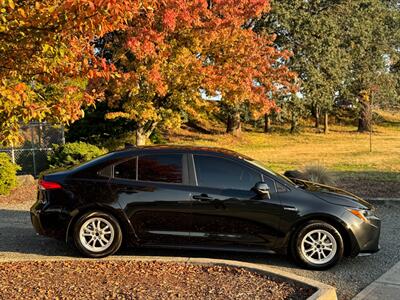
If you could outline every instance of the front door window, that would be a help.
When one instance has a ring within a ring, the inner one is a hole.
[[[198,186],[222,189],[232,189],[249,191],[258,182],[262,181],[262,177],[259,172],[230,160],[218,157],[198,155],[194,155],[194,159]]]

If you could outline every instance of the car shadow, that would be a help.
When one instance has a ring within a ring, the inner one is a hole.
[[[0,209],[0,260],[4,259],[33,258],[44,257],[48,258],[55,257],[76,258],[81,257],[78,251],[72,245],[68,245],[63,241],[37,235],[31,224],[29,211],[19,210]],[[196,258],[196,257],[233,260],[237,260],[246,262],[261,263],[272,265],[295,267],[294,263],[285,256],[274,254],[249,253],[218,251],[177,249],[145,248],[123,247],[115,256],[121,258],[126,256],[151,258],[152,257],[159,257]]]
[[[3,259],[34,258],[38,256],[55,257],[55,256],[78,257],[79,253],[71,247],[66,245],[65,242],[37,235],[31,224],[29,212],[22,210],[18,210],[0,209],[0,260]]]

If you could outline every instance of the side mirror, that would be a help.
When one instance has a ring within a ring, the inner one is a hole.
[[[266,198],[270,199],[270,189],[267,183],[265,182],[259,182],[255,184],[255,185],[252,189],[254,192],[264,199]]]

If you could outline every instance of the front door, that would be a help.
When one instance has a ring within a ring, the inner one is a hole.
[[[240,160],[229,159],[221,157],[206,155],[193,155],[193,161],[198,184],[192,190],[193,216],[191,238],[191,243],[197,246],[224,248],[240,248],[244,250],[265,250],[272,249],[279,232],[279,226],[282,210],[274,181]],[[262,198],[250,189],[259,181],[267,182],[270,188],[270,197]]]

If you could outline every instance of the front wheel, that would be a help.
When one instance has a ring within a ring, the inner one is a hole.
[[[292,252],[296,261],[302,265],[310,269],[321,270],[327,269],[335,265],[342,259],[344,250],[343,240],[340,234],[336,228],[329,224],[321,221],[312,221],[307,224],[298,231],[292,242]]]
[[[112,216],[106,213],[100,212],[89,212],[80,217],[77,221],[74,228],[74,234],[73,236],[75,244],[79,251],[84,255],[89,257],[98,258],[108,256],[113,254],[120,248],[122,241],[122,232],[117,220]]]

